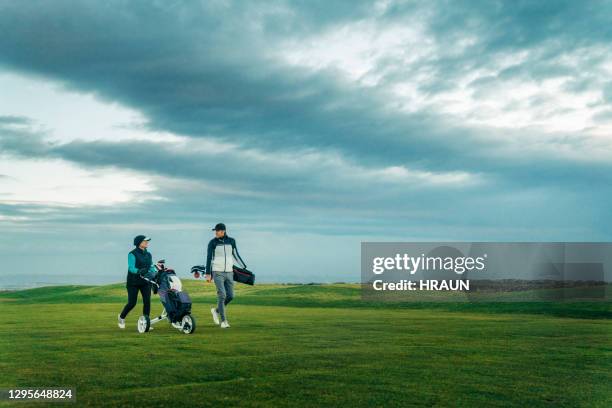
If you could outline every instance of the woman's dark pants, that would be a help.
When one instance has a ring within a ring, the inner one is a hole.
[[[151,287],[150,283],[145,285],[140,285],[136,286],[132,285],[128,285],[126,286],[128,294],[128,303],[124,306],[123,310],[120,315],[123,320],[131,310],[135,307],[137,302],[138,292],[140,291],[143,301],[143,315],[147,316],[150,314],[151,298]]]

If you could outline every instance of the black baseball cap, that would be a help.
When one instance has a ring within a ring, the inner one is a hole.
[[[137,247],[144,241],[149,241],[152,239],[144,235],[139,235],[135,237],[133,243],[135,244],[133,245]]]
[[[211,230],[214,231],[221,231],[219,230],[225,231],[226,229],[226,227],[224,223],[219,223]]]

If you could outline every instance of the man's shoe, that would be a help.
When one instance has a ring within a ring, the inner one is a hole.
[[[118,327],[121,329],[125,329],[125,320],[120,317],[120,315],[118,315]]]
[[[211,307],[211,312],[213,319],[214,323],[217,325],[221,324],[220,323],[219,316],[216,310],[217,309],[213,307],[212,309]]]
[[[226,321],[221,322],[220,327],[223,328],[230,328],[230,327],[229,323],[225,320]]]

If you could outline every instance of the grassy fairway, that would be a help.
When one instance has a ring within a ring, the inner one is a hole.
[[[554,304],[532,303],[492,304],[370,304],[360,301],[358,287],[349,285],[309,286],[260,285],[254,288],[240,286],[229,313],[232,329],[222,330],[212,324],[208,307],[214,299],[212,288],[199,282],[185,282],[194,302],[194,312],[199,327],[193,335],[183,335],[162,322],[150,333],[141,335],[136,332],[136,321],[141,307],[140,303],[128,318],[128,329],[119,331],[115,320],[125,298],[122,285],[98,287],[59,287],[0,294],[0,387],[70,386],[77,389],[78,406],[314,406],[543,406],[612,406],[612,311],[609,304]],[[153,313],[162,311],[158,299],[154,296]]]

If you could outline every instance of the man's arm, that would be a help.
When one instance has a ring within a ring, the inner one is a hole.
[[[247,267],[245,263],[242,259],[238,251],[235,239],[232,239],[232,249],[234,260],[238,263],[240,267],[246,269]]]
[[[212,278],[212,273],[211,266],[214,248],[214,244],[213,240],[211,240],[208,245],[207,250],[207,254],[206,267],[205,274],[211,276]]]

